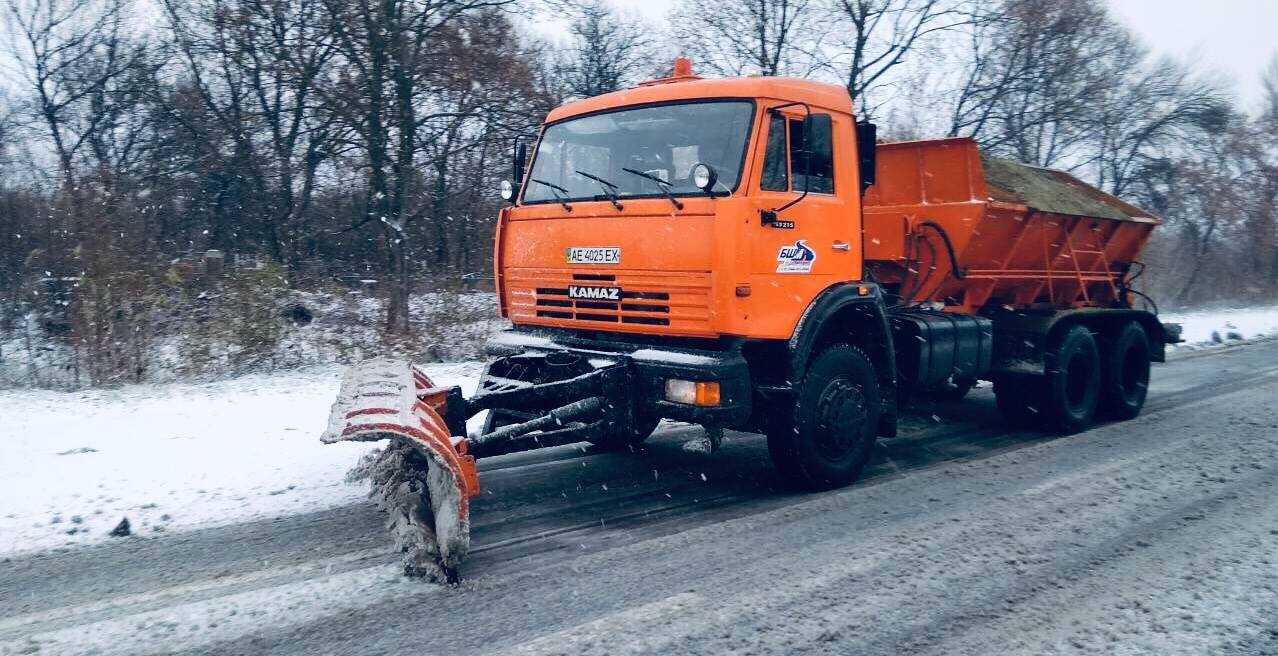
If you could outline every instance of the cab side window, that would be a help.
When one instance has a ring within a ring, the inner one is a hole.
[[[806,182],[811,193],[834,194],[832,129],[831,116],[823,114],[813,114],[809,120],[810,129],[807,131],[810,138],[810,144],[803,144],[804,130],[802,121],[790,121],[790,149],[793,174],[793,188],[797,191],[802,191]]]
[[[804,139],[805,133],[803,121],[774,116],[770,118],[760,189],[768,191],[803,191],[806,183],[809,193],[834,194],[832,124],[830,115],[815,114],[810,117],[808,134],[811,143],[805,146]]]
[[[783,116],[772,116],[769,123],[761,184],[761,189],[768,191],[787,191],[789,187],[787,153],[786,125],[787,121]]]

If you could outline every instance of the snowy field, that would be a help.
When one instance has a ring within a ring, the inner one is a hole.
[[[145,537],[159,533],[325,509],[364,497],[366,486],[344,484],[344,473],[373,445],[352,443],[322,445],[319,440],[344,369],[327,367],[280,374],[254,375],[208,384],[148,384],[89,391],[8,390],[0,392],[0,416],[5,417],[0,444],[0,554],[100,541],[126,516],[134,534]],[[470,393],[481,370],[478,363],[429,365],[427,369],[438,385],[461,385]]]
[[[1268,307],[1230,308],[1189,312],[1173,312],[1160,315],[1161,321],[1182,324],[1184,344],[1177,347],[1183,349],[1193,349],[1216,344],[1278,334],[1278,305]]]
[[[108,390],[61,392],[29,389],[0,391],[0,416],[6,417],[0,438],[0,554],[103,541],[122,518],[129,518],[133,533],[147,538],[161,533],[325,509],[363,498],[365,487],[343,483],[345,473],[371,445],[345,443],[325,446],[319,442],[343,368],[331,366],[284,373],[252,375],[206,384],[143,384]],[[1232,333],[1245,339],[1278,334],[1278,307],[1163,315],[1163,320],[1184,323],[1186,344],[1179,351],[1211,347],[1214,332],[1227,344]],[[457,384],[472,392],[482,366],[478,363],[428,365],[428,371],[440,385]]]

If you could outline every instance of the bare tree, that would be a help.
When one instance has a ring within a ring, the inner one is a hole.
[[[654,56],[652,41],[635,18],[622,15],[600,0],[587,0],[571,7],[576,14],[569,27],[571,42],[566,52],[560,58],[555,67],[566,96],[578,98],[590,97],[618,90],[637,82],[652,67]]]
[[[670,21],[673,38],[681,51],[696,60],[697,64],[718,75],[731,76],[758,74],[768,76],[785,75],[806,76],[818,68],[813,56],[819,40],[819,33],[814,22],[816,18],[816,3],[812,0],[731,0],[718,3],[709,11],[705,3],[694,0],[682,0],[672,12]]]
[[[1149,162],[1175,156],[1188,149],[1199,149],[1204,137],[1227,126],[1230,109],[1222,94],[1212,86],[1195,78],[1187,67],[1164,59],[1147,65],[1145,49],[1132,43],[1130,50],[1117,59],[1111,67],[1117,84],[1098,93],[1093,99],[1085,120],[1090,126],[1089,149],[1092,153],[1096,184],[1119,197],[1125,195]]]
[[[1125,64],[1124,53],[1130,52],[1132,36],[1110,18],[1099,0],[1008,0],[975,16],[970,33],[970,55],[964,81],[959,85],[951,117],[950,134],[975,136],[986,148],[1026,162],[1047,166],[1062,164],[1078,166],[1078,151],[1089,136],[1088,116],[1096,98],[1111,91],[1117,83],[1115,74]]]
[[[140,101],[138,82],[146,77],[147,51],[145,43],[131,38],[129,7],[126,0],[8,0],[8,19],[14,41],[11,53],[18,66],[23,85],[31,92],[32,102],[26,115],[29,122],[39,126],[49,139],[58,163],[61,183],[69,193],[76,189],[77,160],[88,152],[96,166],[113,168],[113,160],[118,162],[133,155],[137,131],[122,127]],[[113,142],[108,136],[119,136],[123,141]]]
[[[200,122],[181,111],[170,114],[204,159],[212,161],[221,171],[235,170],[248,182],[249,196],[235,205],[237,211],[257,218],[269,254],[280,263],[292,259],[291,247],[311,233],[303,224],[307,217],[319,168],[329,157],[335,132],[331,115],[316,108],[315,87],[334,53],[321,0],[209,0],[187,1],[163,0],[188,87],[211,122]],[[231,235],[214,234],[214,243],[228,244]],[[220,149],[222,134],[232,143],[229,150]]]
[[[1244,242],[1250,246],[1255,269],[1263,273],[1270,291],[1278,289],[1278,54],[1274,54],[1262,75],[1262,87],[1264,93],[1260,115],[1255,124],[1256,141],[1254,166],[1257,170],[1257,183],[1252,187],[1254,198],[1253,206],[1248,213],[1254,237]]]
[[[913,56],[933,37],[970,23],[971,15],[964,0],[833,0],[827,10],[835,27],[827,41],[827,65],[843,78],[844,85],[866,113],[872,115],[877,105],[867,100],[873,92],[891,81],[890,73]]]
[[[447,74],[431,79],[430,88],[423,91],[423,101],[437,109],[435,117],[421,124],[419,162],[428,175],[425,181],[426,201],[416,203],[406,220],[420,227],[416,238],[432,250],[425,259],[439,271],[450,275],[465,267],[464,255],[476,241],[468,239],[477,218],[489,226],[498,208],[492,195],[500,178],[508,175],[508,167],[494,164],[507,153],[514,135],[532,133],[550,103],[537,101],[537,92],[532,88],[535,76],[526,62],[529,53],[521,47],[514,26],[499,12],[488,10],[458,18],[456,28],[444,30],[440,41],[445,60],[460,63],[446,69]]]
[[[137,206],[140,191],[132,174],[143,157],[148,112],[145,107],[159,62],[153,60],[145,39],[132,28],[130,8],[125,0],[8,0],[7,21],[14,39],[12,53],[29,101],[22,113],[23,123],[57,161],[57,192],[49,199],[42,263],[58,277],[77,276],[77,292],[69,304],[70,340],[75,356],[70,364],[78,379],[82,362],[92,383],[142,377],[149,307],[145,297],[152,263],[147,256],[150,239]]]
[[[1262,76],[1261,82],[1263,91],[1262,107],[1261,112],[1262,119],[1268,123],[1274,131],[1278,132],[1278,51],[1270,59]]]
[[[15,110],[8,94],[0,89],[0,188],[4,188],[9,166],[13,163],[12,142],[12,135],[14,130]]]
[[[1133,194],[1149,209],[1166,220],[1168,228],[1177,240],[1175,266],[1167,266],[1168,290],[1175,304],[1183,305],[1221,295],[1211,282],[1229,286],[1228,295],[1236,299],[1246,293],[1238,281],[1255,279],[1255,272],[1246,270],[1247,243],[1257,238],[1252,219],[1256,196],[1253,191],[1262,181],[1263,171],[1255,166],[1258,157],[1262,156],[1255,131],[1248,125],[1245,117],[1235,111],[1227,111],[1218,117],[1213,129],[1205,132],[1195,148],[1175,157],[1149,162],[1133,185]]]
[[[390,333],[407,334],[410,329],[408,307],[411,278],[408,224],[417,213],[413,206],[414,184],[419,183],[418,170],[422,131],[467,111],[437,105],[426,98],[440,77],[448,77],[451,63],[433,55],[458,18],[481,10],[506,6],[513,0],[324,0],[339,60],[333,75],[319,90],[326,106],[352,131],[351,145],[359,151],[367,176],[366,199],[361,219],[349,229],[354,230],[373,223],[381,226],[395,280],[389,298],[386,326]]]

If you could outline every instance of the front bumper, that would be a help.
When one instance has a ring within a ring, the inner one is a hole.
[[[752,395],[748,365],[739,351],[658,347],[597,339],[588,339],[566,334],[536,332],[519,329],[511,329],[495,335],[484,347],[488,355],[501,358],[519,355],[532,356],[560,353],[580,356],[597,369],[622,364],[630,372],[628,396],[636,413],[708,425],[730,427],[744,425],[750,416]],[[712,408],[665,401],[665,381],[672,378],[691,381],[718,382],[720,387],[720,404]]]

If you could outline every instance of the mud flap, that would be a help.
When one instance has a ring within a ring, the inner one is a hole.
[[[452,582],[469,549],[469,501],[479,490],[474,458],[468,454],[464,436],[453,436],[445,420],[449,390],[436,387],[423,371],[403,361],[372,360],[348,369],[321,442],[390,440],[392,444],[361,465],[373,483],[373,494],[388,514],[388,523],[403,554],[406,573]]]

